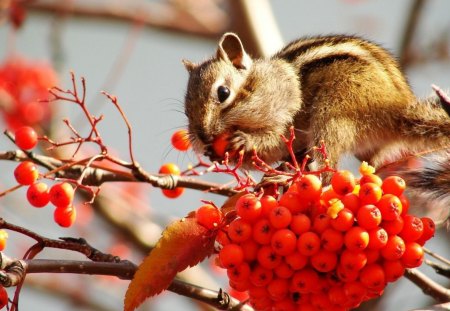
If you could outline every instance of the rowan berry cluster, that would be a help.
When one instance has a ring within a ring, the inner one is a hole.
[[[422,247],[434,234],[434,222],[428,218],[421,218],[408,214],[409,201],[403,194],[405,183],[399,176],[390,176],[383,180],[375,174],[370,166],[363,164],[360,170],[362,176],[358,181],[350,171],[338,171],[333,174],[330,187],[323,187],[321,180],[313,174],[305,174],[294,181],[287,191],[277,197],[248,193],[239,198],[235,206],[237,217],[226,225],[220,210],[209,204],[202,206],[197,212],[198,222],[208,228],[219,229],[216,241],[220,246],[218,261],[221,267],[226,269],[230,285],[235,291],[248,292],[250,304],[257,310],[298,310],[303,311],[322,310],[341,311],[355,308],[365,301],[381,295],[387,283],[395,281],[403,275],[406,268],[418,267],[422,262],[424,254]]]
[[[27,200],[33,207],[41,208],[45,206],[50,202],[56,207],[54,211],[54,219],[56,223],[63,227],[69,227],[74,223],[76,216],[76,210],[72,204],[74,193],[74,189],[70,183],[66,182],[62,182],[56,183],[50,187],[42,181],[38,181],[40,174],[37,165],[29,159],[18,164],[14,171],[14,175],[17,182],[23,186],[28,186],[27,193]],[[15,142],[18,147],[24,150],[30,150],[34,148],[38,141],[38,136],[32,127],[24,126],[19,128],[15,132]]]

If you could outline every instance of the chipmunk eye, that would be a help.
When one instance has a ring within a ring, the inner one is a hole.
[[[222,103],[230,96],[230,92],[229,88],[228,88],[224,86],[219,86],[217,90],[218,100],[219,98],[220,103]]]

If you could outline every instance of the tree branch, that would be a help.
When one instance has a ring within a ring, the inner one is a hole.
[[[436,300],[440,302],[446,302],[450,301],[450,289],[448,289],[435,282],[428,277],[417,269],[406,269],[405,273],[405,277],[407,278],[420,288],[421,288],[424,293],[432,297]]]

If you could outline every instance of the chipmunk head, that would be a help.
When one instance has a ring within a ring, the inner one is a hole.
[[[208,155],[213,161],[221,157],[212,149],[212,144],[217,137],[227,134],[231,137],[238,131],[250,134],[262,131],[272,131],[276,123],[286,123],[288,118],[292,122],[293,113],[292,109],[279,120],[274,121],[271,113],[282,114],[287,106],[285,100],[271,90],[267,91],[267,85],[274,83],[278,80],[292,80],[294,85],[282,86],[280,90],[282,94],[295,97],[297,102],[299,93],[298,80],[295,70],[286,64],[275,65],[277,61],[257,60],[252,60],[246,52],[240,39],[235,33],[225,33],[220,40],[214,57],[200,64],[195,64],[188,61],[183,62],[189,73],[189,80],[185,100],[185,112],[188,118],[190,138],[196,151]],[[228,151],[238,151],[234,148],[245,149],[241,146],[229,144]],[[293,93],[282,89],[287,87],[294,89]],[[250,149],[257,146],[246,146]]]

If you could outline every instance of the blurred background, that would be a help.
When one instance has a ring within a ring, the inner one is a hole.
[[[446,0],[413,1],[409,0],[331,0],[325,1],[287,0],[283,1],[169,0],[152,1],[126,0],[9,1],[0,0],[0,66],[4,69],[13,59],[42,73],[50,66],[57,72],[57,84],[64,89],[70,88],[70,71],[86,78],[88,104],[93,114],[105,116],[99,127],[104,141],[117,156],[128,159],[128,139],[125,124],[112,104],[100,94],[101,89],[116,95],[134,130],[134,150],[137,160],[146,171],[156,173],[163,163],[173,162],[184,168],[198,160],[193,153],[180,153],[170,146],[170,137],[175,130],[186,127],[187,120],[183,112],[183,101],[188,75],[181,62],[182,58],[198,63],[215,53],[217,40],[223,32],[232,30],[240,34],[249,52],[254,56],[270,54],[290,41],[302,36],[342,33],[362,36],[382,45],[398,57],[417,96],[424,97],[431,93],[431,83],[448,90],[450,83],[450,2]],[[100,203],[92,206],[82,204],[83,200],[79,199],[77,222],[71,229],[63,229],[54,223],[51,208],[31,209],[25,198],[25,190],[19,189],[0,200],[0,217],[52,238],[63,236],[83,237],[100,250],[112,253],[139,263],[158,238],[162,228],[175,218],[182,217],[199,206],[201,199],[212,200],[219,205],[225,199],[221,196],[189,190],[175,200],[162,195],[160,189],[140,184],[107,184],[102,187]],[[129,282],[107,277],[63,275],[28,275],[20,302],[20,310],[121,310],[123,297]],[[383,298],[362,307],[366,310],[411,310],[432,303],[420,290],[405,278],[388,287]],[[52,117],[45,126],[56,140],[69,134],[61,119],[68,117],[80,132],[89,130],[78,106],[62,103],[51,104]],[[201,310],[203,306],[173,293],[167,292],[143,304],[140,310]],[[218,272],[207,259],[199,268],[182,276],[189,281],[212,289],[227,288],[223,272]],[[9,256],[21,257],[31,241],[11,233],[6,251]],[[3,160],[0,164],[0,187],[5,190],[15,184],[12,173],[15,164]],[[449,252],[446,232],[442,232],[427,246],[444,255]],[[38,258],[84,258],[78,255],[60,251],[47,250]],[[5,111],[0,122],[2,130],[13,126]],[[4,137],[0,142],[0,151],[12,150],[14,146]],[[231,180],[220,176],[208,175],[206,179],[223,183]],[[436,276],[429,268],[420,269],[442,282],[446,281]],[[343,165],[355,170],[355,160]]]

